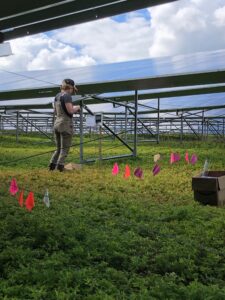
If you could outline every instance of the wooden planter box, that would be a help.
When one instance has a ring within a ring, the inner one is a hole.
[[[194,192],[194,199],[199,202],[205,205],[224,206],[225,204],[225,171],[209,171],[208,173],[207,171],[207,176],[197,176],[192,178],[192,189]]]

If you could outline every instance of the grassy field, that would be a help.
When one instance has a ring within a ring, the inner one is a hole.
[[[53,150],[53,145],[39,137],[20,137],[19,143],[15,143],[15,136],[0,135],[0,299],[42,299],[47,300],[88,299],[92,300],[153,299],[225,299],[225,208],[203,206],[194,201],[191,186],[191,177],[199,174],[206,158],[211,160],[211,170],[225,170],[225,143],[189,141],[181,143],[177,141],[163,141],[159,145],[146,143],[139,146],[137,159],[117,160],[121,171],[115,178],[110,174],[114,161],[100,162],[84,166],[82,170],[62,173],[46,171],[51,153],[24,160],[16,161],[24,157]],[[16,197],[9,195],[9,185],[13,176],[17,180],[19,187],[26,190],[25,197],[31,189],[35,196],[35,207],[31,213],[20,207]],[[128,162],[131,168],[140,167],[145,171],[143,180],[132,177],[127,180],[123,179],[123,169]],[[153,154],[162,153],[161,171],[156,177],[152,176]],[[187,165],[183,158],[187,149],[190,154],[196,153],[199,159],[196,165]],[[169,159],[171,151],[180,152],[182,159],[179,163],[170,166]],[[85,145],[85,155],[92,155],[98,153],[98,142],[94,145]],[[42,200],[47,187],[49,191],[51,206],[47,209]],[[76,162],[78,158],[77,148],[73,148],[67,160]],[[118,154],[124,151],[120,147],[108,150],[109,154]]]

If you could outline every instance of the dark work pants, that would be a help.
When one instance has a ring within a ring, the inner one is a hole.
[[[50,163],[53,163],[59,165],[64,165],[65,158],[66,158],[69,152],[70,147],[72,142],[72,134],[68,134],[67,132],[58,132],[56,129],[54,132],[57,149],[54,153],[50,161]]]

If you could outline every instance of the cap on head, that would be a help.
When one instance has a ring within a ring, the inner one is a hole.
[[[67,79],[69,78],[65,79],[62,81],[62,86],[60,86],[64,89],[66,89],[69,87],[67,86],[72,86],[74,88],[74,92],[77,92],[78,90],[75,85],[75,82],[71,79]]]
[[[74,87],[75,85],[74,81],[71,79],[64,79],[62,83],[63,84],[65,84],[70,85]]]

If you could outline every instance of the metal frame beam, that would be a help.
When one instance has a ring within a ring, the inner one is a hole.
[[[24,3],[23,9],[12,4],[12,1],[6,2],[5,5],[8,9],[3,9],[0,14],[0,29],[4,34],[4,40],[8,40],[20,37],[57,29],[68,26],[74,25],[107,17],[140,9],[165,3],[173,2],[178,0],[134,0],[130,1],[122,0],[98,0],[98,4],[96,6],[96,1],[90,0],[79,0],[75,1],[68,1],[64,5],[60,3],[56,6],[47,5],[46,1],[46,7],[42,7],[43,1],[39,1],[40,3],[38,7],[36,4],[31,5],[31,1],[22,2]],[[52,3],[58,2],[56,0]],[[4,23],[1,25],[1,21]]]

